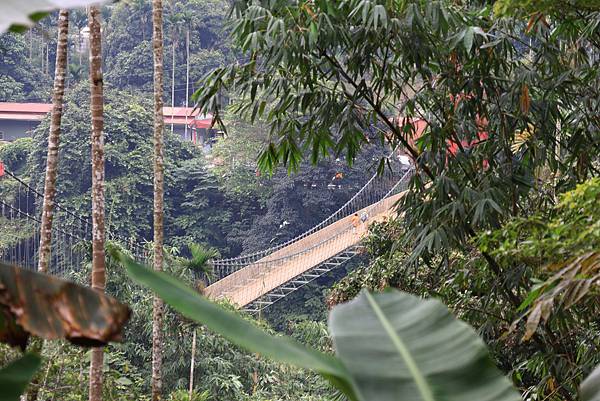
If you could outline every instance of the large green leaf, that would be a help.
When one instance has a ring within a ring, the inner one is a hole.
[[[600,366],[599,366],[582,382],[580,390],[580,395],[581,401],[600,401]]]
[[[23,392],[39,368],[41,363],[40,358],[34,354],[27,354],[6,366],[0,370],[0,401],[19,401],[20,396]]]
[[[363,291],[355,300],[337,307],[331,312],[329,324],[337,354],[353,377],[360,400],[395,401],[516,401],[522,399],[509,381],[493,364],[483,342],[471,327],[455,318],[442,303],[436,300],[424,300],[414,296],[396,291],[375,295]]]
[[[113,249],[112,254],[125,265],[130,276],[140,283],[152,289],[169,304],[188,318],[204,324],[238,345],[278,361],[317,371],[327,378],[353,400],[401,401],[462,401],[466,400],[489,401],[518,401],[520,397],[507,378],[494,366],[482,341],[468,325],[454,318],[444,305],[434,300],[424,300],[398,291],[374,296],[364,291],[355,301],[336,307],[331,314],[330,325],[339,360],[304,346],[288,338],[271,336],[238,316],[201,297],[194,291],[167,274],[152,271]]]
[[[0,3],[0,33],[4,32],[12,25],[14,30],[18,30],[18,27],[28,26],[35,22],[45,15],[45,12],[56,10],[60,8],[73,8],[86,6],[101,3],[107,1],[97,0],[29,0],[25,1],[21,0],[2,0]]]
[[[266,333],[241,317],[205,299],[192,289],[186,286],[176,279],[164,273],[154,271],[137,263],[115,249],[111,249],[111,254],[123,263],[128,273],[134,280],[156,292],[165,302],[188,318],[205,325],[212,330],[220,334],[234,343],[250,351],[259,353],[274,360],[319,372],[335,386],[341,390],[352,399],[356,399],[353,392],[351,381],[345,368],[338,360],[331,356],[305,346],[293,339],[281,336],[273,336]]]

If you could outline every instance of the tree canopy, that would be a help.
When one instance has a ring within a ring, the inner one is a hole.
[[[347,0],[334,7],[326,1],[304,2],[293,5],[285,1],[235,2],[232,34],[247,57],[236,64],[213,70],[195,96],[203,111],[219,114],[222,93],[238,93],[242,96],[236,110],[253,120],[264,117],[271,129],[270,143],[264,148],[258,163],[265,169],[283,163],[296,169],[305,154],[314,162],[325,154],[345,155],[350,164],[366,143],[378,141],[401,147],[414,158],[418,171],[412,182],[413,191],[404,204],[416,256],[464,243],[476,230],[497,226],[506,216],[522,213],[529,192],[539,186],[542,165],[553,179],[545,183],[557,190],[568,188],[597,171],[597,159],[582,154],[597,155],[600,151],[597,90],[598,17],[590,11],[582,10],[589,18],[567,15],[549,20],[543,17],[529,22],[513,18],[497,18],[491,8],[474,1],[458,4],[444,1],[395,3],[380,1]],[[412,121],[424,120],[428,127],[417,139]],[[454,143],[455,153],[448,149]]]

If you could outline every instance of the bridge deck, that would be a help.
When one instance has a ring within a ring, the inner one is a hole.
[[[240,307],[246,306],[255,300],[324,262],[350,247],[360,242],[367,232],[368,225],[389,217],[393,212],[393,206],[404,193],[399,193],[358,211],[359,216],[365,211],[370,218],[356,230],[352,230],[351,220],[352,216],[348,216],[337,221],[308,236],[293,243],[231,274],[207,287],[205,292],[209,298],[214,299],[226,298]]]

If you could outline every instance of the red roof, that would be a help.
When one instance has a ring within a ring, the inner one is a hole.
[[[166,106],[164,107],[163,108],[163,114],[166,116],[183,117],[188,116],[189,119],[190,115],[192,117],[199,115],[199,110],[191,107],[172,107]]]
[[[414,119],[410,120],[406,119],[399,119],[399,125],[404,129],[407,125],[409,130],[408,139],[409,144],[413,145],[414,141],[421,137],[427,126],[427,122],[422,119]],[[462,148],[469,148],[483,142],[489,138],[489,136],[487,132],[483,130],[487,124],[487,120],[478,118],[477,120],[477,124],[480,129],[477,134],[477,139],[471,140],[473,141],[462,140],[460,144]],[[459,147],[458,143],[451,139],[447,139],[447,151],[454,156],[458,153]]]
[[[210,128],[212,121],[212,115],[200,115],[198,109],[182,107],[172,107],[164,106],[163,111],[165,124],[185,125],[186,124],[191,127],[200,128]]]
[[[0,102],[0,112],[9,112],[32,113],[45,113],[50,112],[52,108],[52,104],[40,103],[18,103],[4,102]]]
[[[4,120],[9,119],[9,120],[30,121],[38,121],[43,119],[47,113],[51,111],[52,107],[52,104],[36,103],[20,103],[0,102],[0,119]]]
[[[405,128],[409,130],[408,138],[412,140],[419,138],[423,133],[427,126],[427,122],[422,119],[416,119],[400,118],[398,122],[402,129],[404,130]]]
[[[205,119],[200,119],[194,120],[188,124],[190,125],[188,126],[195,128],[206,128],[204,129],[212,128],[212,118],[207,118]]]
[[[0,102],[0,120],[38,121],[43,119],[52,109],[52,104],[46,103],[22,103]],[[163,110],[165,124],[184,125],[187,123],[189,126],[193,121],[195,128],[210,128],[212,120],[212,116],[208,115],[199,115],[199,110],[189,107],[164,107]]]

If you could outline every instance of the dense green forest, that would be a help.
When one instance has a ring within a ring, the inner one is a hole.
[[[189,244],[198,243],[215,248],[223,257],[254,252],[288,240],[317,224],[347,201],[375,173],[376,161],[384,150],[373,147],[352,167],[334,158],[314,166],[307,162],[297,174],[289,175],[283,169],[273,174],[256,174],[256,156],[268,139],[268,127],[247,123],[228,112],[228,137],[207,154],[175,135],[166,132],[166,158],[165,234],[168,248],[179,267],[174,268],[178,275],[193,281],[191,272],[185,270],[183,261],[190,256]],[[151,153],[152,109],[151,4],[143,2],[122,2],[104,9],[105,27],[105,103],[107,230],[122,238],[134,238],[140,242],[152,239],[152,172]],[[228,345],[226,341],[204,329],[199,336],[197,394],[207,391],[215,399],[319,399],[329,393],[322,382],[303,373],[263,361]],[[175,40],[175,105],[182,105],[185,94],[185,29],[190,29],[190,96],[203,74],[236,58],[225,28],[229,5],[225,2],[177,2],[165,9],[165,48],[170,49]],[[83,217],[90,216],[91,167],[89,161],[89,101],[87,54],[79,54],[74,43],[71,49],[61,136],[60,162],[57,186],[59,203]],[[136,307],[123,344],[108,350],[106,395],[109,399],[138,400],[148,396],[151,335],[151,301],[147,292],[133,286],[122,287],[123,275],[110,267],[107,291]],[[3,57],[0,68],[2,80],[11,83],[2,86],[1,101],[49,102],[56,47],[56,18],[54,14],[45,18],[27,34],[4,34],[0,36]],[[319,282],[264,313],[272,325],[324,349],[329,347],[323,322],[326,316],[323,287]],[[33,132],[33,136],[0,146],[0,158],[8,169],[43,193],[49,117]],[[66,400],[85,399],[88,385],[81,378],[82,352],[63,344],[44,351],[55,364],[48,367],[46,381],[51,383],[39,397]],[[172,314],[165,325],[165,395],[172,394],[175,401],[186,395],[192,324],[181,325],[181,319]],[[71,13],[71,37],[76,44],[77,31],[87,26],[85,9]],[[165,57],[165,99],[170,99],[171,93],[171,57]],[[90,265],[72,274],[79,282],[86,283]],[[327,187],[338,172],[345,176],[333,189]],[[320,280],[326,285],[343,273],[337,272]],[[10,198],[10,188],[2,193]],[[64,355],[64,359],[56,359],[52,355]]]
[[[377,0],[311,1],[125,0],[100,7],[103,81],[105,226],[108,233],[105,292],[132,309],[122,340],[104,348],[102,398],[108,400],[156,400],[156,295],[168,304],[161,324],[162,399],[174,401],[360,400],[597,401],[600,393],[600,172],[600,5],[597,0],[549,1],[383,1]],[[328,218],[357,193],[376,172],[399,180],[404,172],[397,155],[408,158],[412,167],[391,214],[346,225],[345,231],[369,226],[357,257],[256,314],[247,314],[225,300],[215,305],[200,295],[219,273],[210,269],[210,260],[249,255],[293,239]],[[55,195],[60,205],[87,220],[94,220],[95,164],[90,162],[93,73],[86,43],[89,15],[84,8],[70,11],[67,66]],[[55,95],[59,13],[53,10],[28,30],[0,34],[0,102],[51,102]],[[98,400],[88,397],[92,351],[60,340],[28,345],[45,358],[26,393],[27,400]],[[213,116],[214,128],[224,133],[207,152],[164,127],[164,243],[159,247],[168,276],[144,268],[156,254],[157,187],[156,96],[167,106],[193,106]],[[52,115],[48,115],[29,137],[0,143],[0,160],[7,170],[41,193],[45,193]],[[95,246],[87,243],[82,264],[69,267],[63,276],[85,287],[92,282]],[[28,223],[15,226],[0,218],[0,248],[35,237]],[[156,90],[156,4],[163,7],[163,87]],[[0,340],[11,343],[14,306],[0,296]],[[18,198],[14,182],[0,178],[0,197],[8,202],[30,203]],[[1,345],[0,367],[17,359],[20,351]],[[151,256],[142,261],[133,259],[127,243],[141,244]],[[30,209],[42,209],[40,199]]]

